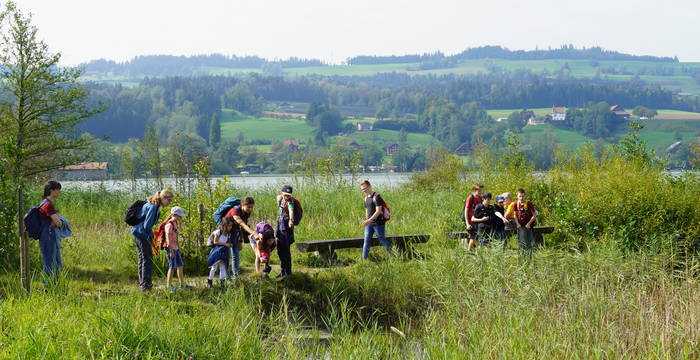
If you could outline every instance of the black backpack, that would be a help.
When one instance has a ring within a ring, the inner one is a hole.
[[[299,200],[295,198],[291,198],[294,202],[294,212],[293,223],[295,226],[299,225],[303,216],[303,209],[301,204]]]
[[[125,223],[131,226],[135,226],[142,222],[140,215],[143,207],[148,201],[142,200],[137,200],[129,206],[125,213],[124,220]]]
[[[37,240],[40,238],[43,225],[43,221],[39,212],[39,208],[48,200],[44,200],[37,206],[31,208],[25,215],[23,219],[26,231],[30,237]]]

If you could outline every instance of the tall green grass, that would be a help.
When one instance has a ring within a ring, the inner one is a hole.
[[[156,258],[155,292],[142,295],[136,285],[134,244],[120,216],[136,194],[65,191],[55,205],[72,223],[76,235],[63,243],[64,271],[57,287],[44,288],[36,274],[31,295],[24,294],[14,271],[0,275],[0,358],[40,359],[45,358],[147,358],[378,358],[457,359],[510,358],[521,359],[696,358],[700,356],[700,266],[696,254],[698,203],[686,200],[700,188],[695,175],[674,179],[653,168],[638,168],[612,157],[599,160],[581,152],[545,176],[536,176],[525,169],[505,169],[483,160],[481,169],[462,174],[461,161],[446,162],[417,177],[404,188],[378,189],[391,205],[395,218],[388,224],[388,233],[429,233],[432,240],[416,247],[415,258],[391,257],[381,248],[372,249],[371,261],[360,261],[360,249],[339,250],[339,264],[326,266],[310,255],[293,251],[295,274],[284,282],[265,280],[252,272],[252,251],[246,246],[243,251],[243,277],[226,288],[205,289],[204,255],[187,257],[188,279],[196,288],[170,294],[163,289],[163,258]],[[469,183],[479,180],[495,193],[525,187],[542,212],[540,224],[556,226],[557,231],[547,238],[547,247],[536,252],[531,262],[521,258],[514,248],[482,248],[471,254],[444,236],[444,231],[461,229],[459,214]],[[362,236],[362,197],[356,184],[304,180],[295,190],[305,209],[303,223],[297,230],[297,241]],[[274,219],[276,189],[249,190],[231,188],[231,195],[256,197],[253,221]],[[37,248],[33,245],[33,264],[38,264]],[[183,252],[198,253],[195,249],[184,247]]]

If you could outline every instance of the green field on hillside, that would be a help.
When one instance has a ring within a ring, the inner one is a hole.
[[[511,113],[515,112],[519,112],[524,109],[491,109],[486,111],[494,120],[500,118],[504,117],[508,117]],[[528,108],[528,110],[533,110],[537,116],[543,116],[551,113],[551,108]]]
[[[243,132],[245,140],[266,140],[274,142],[278,142],[288,139],[296,139],[304,142],[312,137],[313,127],[307,124],[304,120],[292,119],[281,119],[262,117],[254,117],[237,113],[229,109],[223,109],[221,125],[222,131],[222,138],[233,138]],[[337,136],[331,137],[331,144],[343,144],[353,141],[363,145],[374,144],[382,146],[398,141],[399,130],[378,129],[373,131],[364,133],[356,133],[346,136]],[[437,145],[441,143],[430,135],[422,133],[407,133],[407,143],[412,146],[420,146]],[[369,120],[345,120],[352,123]],[[262,151],[267,149],[257,148]]]
[[[523,130],[523,137],[526,139],[533,140],[536,138],[544,135],[546,131],[553,133],[556,137],[556,142],[569,148],[576,148],[584,144],[589,138],[574,131],[565,129],[549,124],[542,125],[534,125],[526,126]]]
[[[531,142],[537,138],[544,135],[545,131],[549,131],[555,135],[557,144],[561,144],[570,148],[576,148],[582,145],[587,141],[593,141],[594,139],[584,136],[574,131],[549,124],[542,125],[526,126],[523,130],[523,137]],[[650,129],[643,129],[640,133],[641,139],[647,142],[648,148],[658,152],[664,150],[669,146],[677,141],[676,135],[680,135],[683,141],[689,141],[697,138],[694,131],[689,131],[686,129],[681,129],[677,131],[661,131]],[[621,139],[626,135],[627,129],[620,129],[614,134],[616,138]]]
[[[383,129],[380,129],[369,132],[357,133],[342,137],[334,137],[332,141],[333,143],[342,144],[352,141],[354,141],[362,145],[377,144],[375,145],[384,146],[398,141],[399,131]],[[410,146],[420,146],[439,145],[440,141],[428,134],[422,133],[407,133],[407,141]]]
[[[242,132],[246,140],[267,140],[275,142],[291,139],[305,140],[312,136],[313,127],[307,124],[304,120],[292,119],[260,118],[253,117],[236,113],[229,109],[224,109],[222,112],[221,127],[222,133],[222,138],[233,138]]]

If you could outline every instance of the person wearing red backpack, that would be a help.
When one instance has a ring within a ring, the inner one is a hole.
[[[299,211],[295,208],[296,200],[292,195],[293,189],[291,185],[283,185],[280,194],[277,198],[277,205],[279,211],[277,221],[275,234],[277,241],[277,250],[280,261],[280,265],[281,269],[280,273],[276,275],[276,278],[285,278],[292,274],[292,263],[290,246],[294,243],[294,227],[295,211]]]
[[[59,243],[56,234],[56,229],[61,227],[63,224],[58,215],[57,211],[54,207],[53,201],[60,196],[62,185],[55,181],[49,181],[44,188],[43,197],[38,209],[42,223],[41,233],[39,239],[39,246],[41,251],[42,265],[42,271],[46,277],[44,281],[50,280],[55,283],[58,278],[58,273],[62,266],[62,260]]]
[[[366,214],[366,218],[361,225],[365,227],[364,236],[364,242],[362,252],[362,259],[367,259],[369,254],[370,247],[372,246],[372,239],[375,232],[377,235],[378,241],[383,245],[390,254],[393,254],[391,244],[386,240],[385,233],[385,223],[386,225],[385,212],[386,204],[381,195],[373,191],[371,184],[368,180],[363,180],[360,184],[360,189],[365,195],[364,203]]]
[[[476,247],[477,237],[477,225],[472,223],[472,218],[474,214],[475,209],[477,205],[482,203],[481,195],[483,190],[483,184],[474,184],[472,187],[472,193],[465,199],[463,211],[462,218],[466,225],[469,240],[467,250],[471,250]]]
[[[164,223],[165,244],[167,247],[167,256],[169,268],[167,275],[167,286],[170,290],[171,294],[175,292],[175,288],[171,286],[173,272],[174,274],[176,271],[179,282],[179,288],[183,288],[186,287],[184,280],[184,266],[178,242],[178,232],[181,226],[181,219],[186,216],[184,211],[180,206],[176,206],[171,209],[170,215]]]
[[[521,254],[525,254],[531,258],[534,239],[534,235],[532,227],[536,219],[537,214],[534,206],[529,200],[527,202],[525,190],[521,188],[517,193],[518,200],[513,204],[517,229],[519,249]]]

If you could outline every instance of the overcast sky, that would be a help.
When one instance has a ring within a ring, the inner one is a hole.
[[[513,49],[528,49],[554,47],[570,43],[578,47],[600,46],[607,49],[642,55],[677,56],[683,61],[700,61],[700,0],[478,0],[431,0],[427,1],[385,0],[228,0],[110,0],[17,0],[17,4],[24,12],[31,12],[42,37],[54,51],[62,52],[65,66],[100,58],[123,61],[138,55],[164,54],[179,55],[220,53],[228,55],[256,55],[270,59],[294,56],[339,63],[351,56],[404,54],[440,51],[451,55],[468,47],[487,45],[500,45]]]

